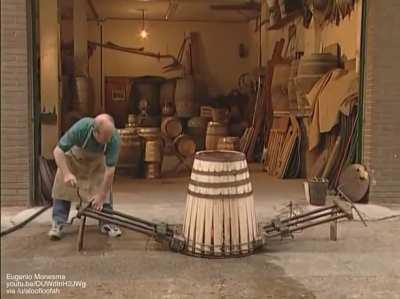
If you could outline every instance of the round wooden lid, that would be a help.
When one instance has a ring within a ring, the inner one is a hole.
[[[215,162],[228,162],[241,161],[246,160],[246,159],[245,155],[241,152],[225,150],[205,150],[207,151],[203,151],[197,152],[195,157],[197,160]]]

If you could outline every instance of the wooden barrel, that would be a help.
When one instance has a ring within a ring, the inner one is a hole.
[[[175,138],[174,143],[175,149],[177,153],[184,157],[189,157],[194,155],[196,151],[196,144],[192,137],[189,136],[185,134],[182,134]]]
[[[145,162],[144,168],[145,170],[145,178],[149,179],[153,179],[160,178],[161,176],[161,163],[159,162]]]
[[[332,70],[338,67],[338,61],[336,56],[326,53],[321,54],[312,54],[308,56],[303,56],[299,61],[297,77],[294,78],[298,108],[308,108],[309,104],[305,98],[305,96],[312,88],[315,84],[323,75]]]
[[[240,138],[238,137],[222,137],[218,139],[217,149],[220,150],[224,150],[239,151],[240,149]]]
[[[194,81],[191,76],[187,76],[183,78],[178,78],[176,82],[175,95],[175,103],[176,115],[179,117],[191,117],[196,115],[198,110],[197,104],[195,100],[194,87]]]
[[[137,177],[141,175],[143,164],[143,147],[144,141],[137,133],[135,129],[121,129],[117,131],[119,132],[121,141],[119,153],[119,158],[117,166],[118,173],[122,175],[127,175]]]
[[[159,140],[147,140],[145,144],[145,156],[144,161],[147,162],[161,162],[162,158],[161,150],[162,152],[161,141]]]
[[[138,127],[137,129],[138,135],[142,137],[147,140],[157,140],[160,138],[161,132],[159,127]]]
[[[208,121],[206,118],[197,116],[192,118],[188,120],[187,125],[187,133],[191,136],[192,136],[196,144],[196,150],[203,150],[205,146],[205,139]]]
[[[216,150],[217,148],[218,141],[220,137],[224,137],[228,135],[228,128],[226,124],[224,124],[216,122],[209,122],[207,127],[206,140],[206,149],[209,150]]]
[[[163,119],[161,123],[161,132],[166,136],[167,136],[172,139],[176,137],[182,133],[182,125],[180,120],[176,117],[167,117]]]
[[[187,130],[188,134],[193,135],[204,135],[206,134],[207,126],[208,122],[206,118],[198,116],[197,116],[188,120],[187,126]]]
[[[74,84],[75,89],[74,95],[71,102],[71,110],[79,111],[85,114],[85,115],[89,115],[93,114],[94,110],[94,105],[93,98],[94,100],[93,89],[93,84],[91,78],[87,77],[77,76],[79,77],[75,77]]]
[[[196,153],[188,189],[187,199],[183,229],[183,233],[187,244],[186,249],[189,254],[212,257],[242,255],[253,253],[261,244],[256,223],[253,195],[246,159],[243,153],[231,151],[202,151]]]
[[[213,108],[212,111],[212,120],[215,122],[224,123],[228,123],[229,121],[230,116],[229,109],[227,108]]]

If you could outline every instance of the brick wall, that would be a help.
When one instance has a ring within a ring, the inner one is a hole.
[[[27,16],[26,0],[1,0],[1,205],[23,204],[27,204],[32,193],[31,175],[32,163],[31,155],[32,147],[32,142],[30,118],[29,84],[28,77]]]
[[[366,57],[364,100],[364,128],[363,161],[370,170],[372,181],[370,196],[370,200],[377,202],[395,202],[400,203],[400,29],[400,18],[398,13],[400,9],[400,0],[388,0],[382,1],[368,0],[367,6]]]

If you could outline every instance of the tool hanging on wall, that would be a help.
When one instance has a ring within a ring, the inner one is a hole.
[[[164,59],[170,59],[172,62],[169,64],[162,67],[163,71],[166,72],[175,70],[179,70],[182,66],[182,57],[181,50],[183,53],[187,40],[191,37],[185,38],[182,44],[181,49],[177,58],[173,55],[169,54],[164,54],[147,51],[145,51],[143,47],[137,48],[123,47],[111,42],[107,42],[102,44],[97,42],[88,41],[89,46],[95,46],[123,52],[139,55],[155,58],[159,60]]]

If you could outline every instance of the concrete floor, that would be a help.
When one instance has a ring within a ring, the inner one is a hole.
[[[7,274],[64,274],[66,280],[86,282],[86,287],[60,287],[60,294],[48,296],[52,298],[196,298],[400,298],[400,218],[391,216],[400,214],[400,210],[369,206],[369,210],[375,217],[375,221],[369,221],[367,229],[358,221],[344,222],[339,225],[339,240],[335,242],[329,241],[329,226],[320,226],[295,235],[295,240],[271,241],[262,252],[248,257],[219,260],[200,259],[170,252],[166,247],[137,233],[126,231],[120,239],[110,239],[97,233],[95,226],[89,226],[84,251],[77,254],[75,247],[76,226],[69,227],[65,238],[57,243],[49,241],[46,234],[50,224],[50,210],[23,229],[2,238],[1,289],[2,298],[36,298],[41,296],[19,296],[6,294]],[[179,177],[152,181],[118,178],[114,187],[114,196],[116,209],[151,220],[164,221],[175,224],[183,222],[187,177]],[[257,216],[258,220],[263,222],[280,213],[291,200],[297,205],[306,206],[301,180],[278,180],[266,177],[264,173],[254,168],[252,176]],[[9,222],[25,216],[30,212],[23,212],[15,216],[9,210],[2,219],[2,226],[7,226]],[[380,221],[376,220],[389,214],[390,218]],[[381,216],[377,211],[384,211]]]

